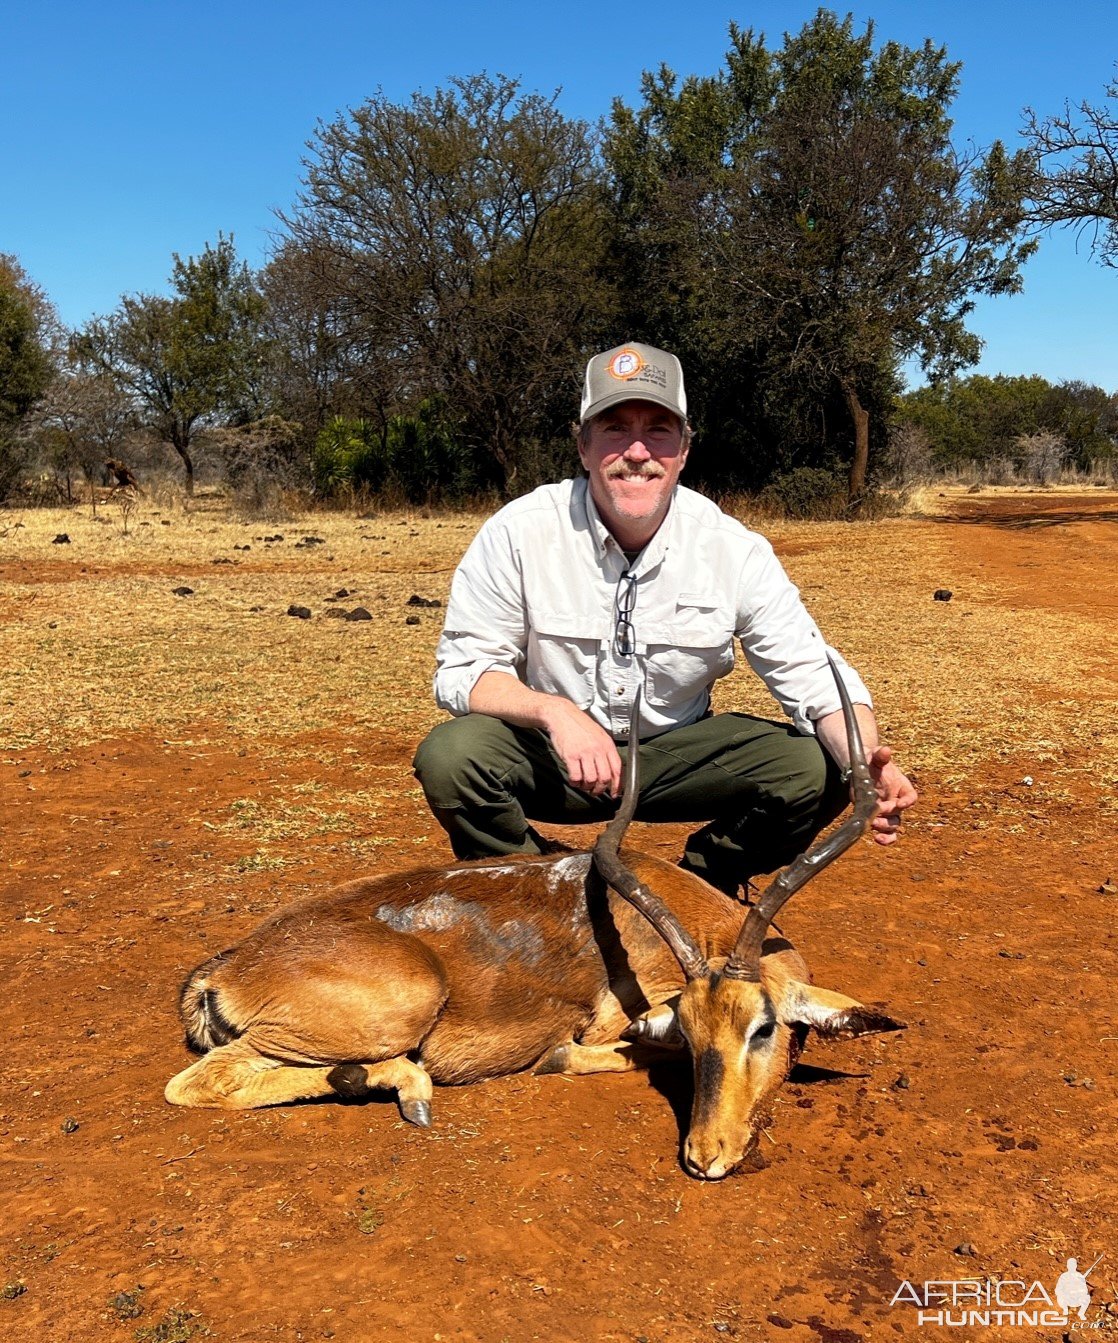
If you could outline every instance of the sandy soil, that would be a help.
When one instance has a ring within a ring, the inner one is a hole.
[[[677,1158],[691,1090],[687,1070],[581,1079],[524,1076],[436,1093],[433,1129],[409,1128],[390,1102],[312,1104],[240,1114],[174,1109],[162,1101],[164,1082],[185,1063],[175,999],[183,974],[289,899],[372,870],[400,870],[445,849],[410,780],[410,752],[432,713],[313,727],[280,742],[269,736],[267,701],[256,733],[216,711],[172,735],[140,703],[64,745],[28,728],[0,749],[0,947],[6,992],[0,1156],[3,1166],[0,1337],[50,1341],[103,1339],[576,1340],[682,1343],[711,1337],[826,1343],[932,1335],[910,1304],[889,1305],[902,1281],[994,1277],[1053,1284],[1071,1254],[1093,1270],[1092,1337],[1118,1333],[1114,1134],[1118,1022],[1113,1007],[1118,903],[1113,761],[1093,770],[1090,739],[1075,741],[1075,723],[1099,720],[1099,677],[1112,676],[1118,505],[1114,495],[945,496],[939,515],[862,530],[851,545],[900,547],[925,606],[936,586],[956,591],[932,613],[953,648],[985,619],[1010,625],[1029,610],[1081,622],[1082,645],[1061,647],[1065,732],[1041,755],[1029,733],[976,753],[963,777],[945,765],[933,724],[915,733],[900,706],[891,715],[924,794],[902,843],[887,853],[866,843],[813,883],[785,919],[820,983],[881,1004],[910,1024],[903,1034],[830,1047],[813,1042],[776,1108],[764,1169],[709,1186],[687,1178]],[[123,571],[111,555],[97,564],[30,546],[0,554],[0,605],[14,622],[43,611],[26,594],[65,585],[58,611]],[[307,800],[353,795],[355,760],[376,769],[375,818],[299,810]],[[1003,664],[974,667],[972,714],[1021,670],[1018,651]],[[990,1325],[953,1331],[966,1339],[1060,1337],[1064,1331]],[[1024,680],[1014,710],[1040,716],[1057,697],[1051,684]],[[683,831],[634,827],[634,844],[674,857]],[[0,711],[27,718],[28,684],[12,675]],[[45,706],[67,668],[62,653],[37,676]],[[924,634],[929,695],[936,694],[936,639]],[[885,621],[885,639],[903,646],[905,628]],[[438,612],[419,631],[430,645]]]

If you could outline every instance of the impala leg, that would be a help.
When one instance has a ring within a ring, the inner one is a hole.
[[[431,1125],[431,1100],[433,1089],[431,1078],[422,1066],[403,1057],[398,1057],[376,1063],[352,1064],[339,1065],[327,1071],[330,1087],[334,1093],[344,1096],[360,1095],[371,1090],[395,1090],[402,1118],[418,1126],[426,1127]]]
[[[624,1072],[642,1069],[664,1058],[664,1049],[637,1042],[620,1041],[596,1045],[584,1045],[569,1041],[553,1048],[534,1069],[536,1075],[553,1074],[557,1073],[574,1076],[587,1075],[606,1072]]]
[[[174,1077],[166,1086],[165,1097],[172,1104],[209,1108],[250,1109],[327,1096],[356,1096],[378,1089],[396,1090],[403,1118],[422,1127],[430,1124],[431,1079],[422,1067],[402,1057],[366,1064],[294,1065],[262,1055],[242,1039],[216,1048]]]

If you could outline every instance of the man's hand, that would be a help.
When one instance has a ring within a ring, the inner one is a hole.
[[[871,823],[875,842],[882,845],[888,845],[896,842],[901,824],[902,813],[917,801],[917,793],[911,782],[892,761],[892,752],[888,746],[879,745],[868,758],[868,763],[878,796],[878,813]]]
[[[875,717],[868,706],[856,703],[855,710],[870,772],[878,796],[878,812],[871,823],[873,840],[882,846],[896,842],[902,822],[902,813],[917,801],[917,793],[911,782],[892,761],[892,749],[880,743]],[[820,718],[815,725],[818,738],[836,762],[845,768],[850,763],[843,716],[840,710]]]
[[[480,676],[471,693],[469,705],[471,712],[485,713],[513,724],[539,729],[547,733],[562,762],[572,786],[595,797],[605,794],[616,797],[621,789],[622,766],[616,746],[608,733],[573,702],[560,696],[530,690],[515,677],[490,669]]]
[[[595,797],[605,794],[617,798],[621,787],[622,765],[616,745],[608,733],[582,710],[566,699],[554,696],[547,714],[546,728],[553,746],[563,763],[572,786]]]

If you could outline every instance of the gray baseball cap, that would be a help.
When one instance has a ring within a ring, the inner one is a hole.
[[[593,357],[587,364],[579,419],[582,424],[612,406],[630,400],[644,400],[666,407],[686,422],[687,404],[682,368],[675,355],[641,343],[627,343]]]

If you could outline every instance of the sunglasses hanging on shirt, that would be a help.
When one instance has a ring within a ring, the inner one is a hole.
[[[637,577],[627,570],[621,577],[618,583],[615,600],[616,617],[614,643],[615,652],[618,656],[631,657],[635,651],[635,635],[631,618],[635,608],[637,589]]]

